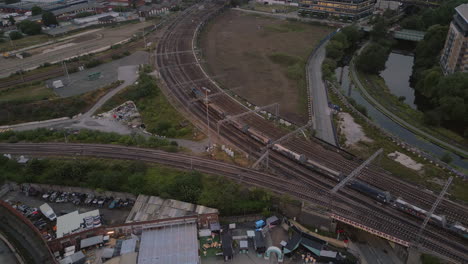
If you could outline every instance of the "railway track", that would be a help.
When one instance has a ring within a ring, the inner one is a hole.
[[[202,21],[218,11],[223,7],[209,2],[205,2],[203,8],[194,9],[185,17],[173,23],[158,45],[158,53],[167,55],[157,57],[157,64],[160,69],[160,73],[165,85],[166,94],[170,95],[185,112],[191,113],[192,117],[206,129],[208,122],[212,134],[216,129],[215,123],[223,118],[214,112],[210,110],[207,118],[205,106],[201,104],[194,105],[189,103],[192,98],[190,87],[206,87],[212,92],[220,92],[219,88],[207,79],[197,62],[195,55],[188,52],[183,52],[194,48],[194,40],[199,26],[192,21]],[[395,212],[373,207],[373,202],[364,200],[364,204],[372,210],[358,206],[348,199],[342,203],[353,204],[360,217],[361,221],[380,230],[387,230],[410,241],[414,240],[420,224],[419,220],[407,220],[407,216],[398,215],[395,220]],[[415,187],[401,181],[397,181],[386,173],[369,166],[365,169],[360,177],[373,185],[386,190],[390,190],[401,196],[428,210],[437,197],[431,194],[424,194]],[[332,150],[317,143],[296,139],[290,143],[292,150],[305,154],[312,159],[316,159],[333,169],[338,169],[348,173],[358,166],[360,161],[356,159],[352,160],[345,159],[337,149]],[[435,227],[428,227],[422,243],[428,248],[454,259],[460,261],[467,256],[459,253],[467,251],[466,243],[455,237]],[[276,153],[270,160],[272,165],[277,171],[293,181],[307,182],[307,186],[324,190],[323,195],[334,183],[322,181],[324,177],[318,174],[304,169],[298,170],[299,165],[289,160]],[[255,157],[258,157],[262,146],[251,140],[231,125],[227,124],[221,131],[220,137]],[[258,115],[251,115],[240,118],[244,122],[264,133],[272,139],[278,138],[286,133]],[[226,114],[233,115],[246,111],[244,107],[227,95],[221,95],[209,100],[214,104],[221,106]],[[449,219],[463,223],[467,222],[468,211],[465,207],[445,200],[440,208],[452,212],[446,215]],[[345,195],[354,195],[353,199],[361,199],[359,194],[344,190]],[[191,29],[194,37],[191,42],[187,34]],[[164,65],[177,65],[181,67],[164,68]],[[372,218],[363,218],[364,215],[372,215]],[[381,220],[380,224],[375,222],[375,218]],[[403,229],[398,223],[404,222]],[[440,239],[445,236],[451,239]],[[313,184],[314,180],[320,184]],[[458,256],[464,256],[461,260]]]
[[[33,144],[35,143],[19,144],[0,144],[0,153],[21,154],[26,154],[34,156],[64,156],[75,157],[90,156],[104,158],[135,160],[166,165],[184,170],[189,170],[193,169],[206,173],[225,176],[240,181],[263,188],[267,188],[278,193],[287,193],[305,201],[319,205],[325,208],[330,207],[334,213],[354,221],[365,222],[370,226],[397,237],[414,237],[418,224],[413,221],[408,221],[405,215],[398,215],[390,217],[384,213],[380,213],[362,205],[362,201],[353,199],[352,195],[345,194],[336,196],[336,203],[330,204],[326,193],[312,183],[305,185],[301,182],[279,175],[274,175],[234,165],[199,157],[175,153],[171,153],[150,149],[110,145],[88,144],[45,143]],[[437,244],[440,238],[431,227],[427,232],[423,245],[427,247],[438,247],[440,253],[449,252],[457,247],[456,243],[448,243],[442,246]],[[464,248],[458,246],[461,255],[456,260],[461,262],[468,257]],[[408,230],[408,226],[413,227]]]

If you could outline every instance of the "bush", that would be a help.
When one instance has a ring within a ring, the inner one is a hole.
[[[98,59],[92,59],[92,60],[86,63],[85,62],[85,67],[88,68],[92,68],[97,66],[101,64],[103,64],[101,63],[103,62]]]
[[[83,13],[79,13],[75,15],[75,18],[81,18],[91,16],[94,14],[91,12],[81,12]]]
[[[26,20],[23,21],[17,24],[19,29],[24,33],[28,35],[35,35],[40,34],[42,29],[40,24],[37,23],[32,21]]]
[[[453,161],[453,158],[450,153],[446,152],[445,152],[441,158],[441,162],[442,161],[448,164]]]
[[[15,40],[23,38],[23,34],[21,34],[21,33],[17,31],[12,31],[14,32],[10,32],[9,35],[9,36],[11,40]]]

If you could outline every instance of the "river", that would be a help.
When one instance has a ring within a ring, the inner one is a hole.
[[[385,80],[385,82],[391,93],[399,97],[404,95],[405,99],[404,102],[408,105],[414,109],[416,109],[415,100],[415,93],[414,89],[410,85],[410,77],[412,72],[412,68],[414,63],[414,57],[411,55],[405,55],[394,52],[391,52],[387,61],[385,70],[381,72],[380,76]]]
[[[440,158],[447,151],[437,145],[422,139],[405,128],[396,123],[378,110],[363,97],[354,86],[351,91],[350,97],[354,99],[359,104],[366,107],[368,115],[373,121],[385,130],[405,141],[409,144],[418,148],[428,153],[430,153]],[[341,88],[347,96],[349,92],[349,70],[347,65],[343,69],[343,78]],[[468,162],[463,160],[458,156],[452,154],[453,159],[452,163],[457,166],[468,169]],[[336,68],[336,75],[338,79],[342,68]]]

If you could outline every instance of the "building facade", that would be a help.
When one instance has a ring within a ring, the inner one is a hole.
[[[463,4],[455,8],[455,14],[453,19],[450,25],[449,31],[447,36],[444,48],[441,55],[440,63],[443,70],[444,74],[450,74],[456,72],[468,72],[468,4]]]
[[[335,16],[346,19],[354,20],[370,15],[374,11],[374,7],[376,2],[375,0],[301,0],[299,3],[300,8],[299,12],[303,15],[309,15],[321,17]]]

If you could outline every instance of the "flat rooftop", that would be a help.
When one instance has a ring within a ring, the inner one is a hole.
[[[138,258],[138,264],[199,264],[197,233],[197,227],[195,221],[191,222],[169,225],[155,229],[149,229],[143,230],[141,238],[139,255]]]
[[[464,4],[462,4],[455,8],[456,12],[462,17],[464,18],[466,24],[467,22],[468,24],[468,3]]]
[[[193,215],[213,213],[218,213],[217,209],[207,207],[203,206],[180,201],[169,199],[164,199],[155,196],[139,195],[133,207],[126,220],[126,223],[147,221],[154,220],[187,216]]]
[[[81,225],[84,221],[84,217],[85,218],[89,216],[99,216],[100,214],[99,210],[97,209],[95,210],[80,214],[76,211],[70,213],[62,216],[57,217],[57,233],[56,231],[57,238],[60,238],[71,233],[81,230]]]

